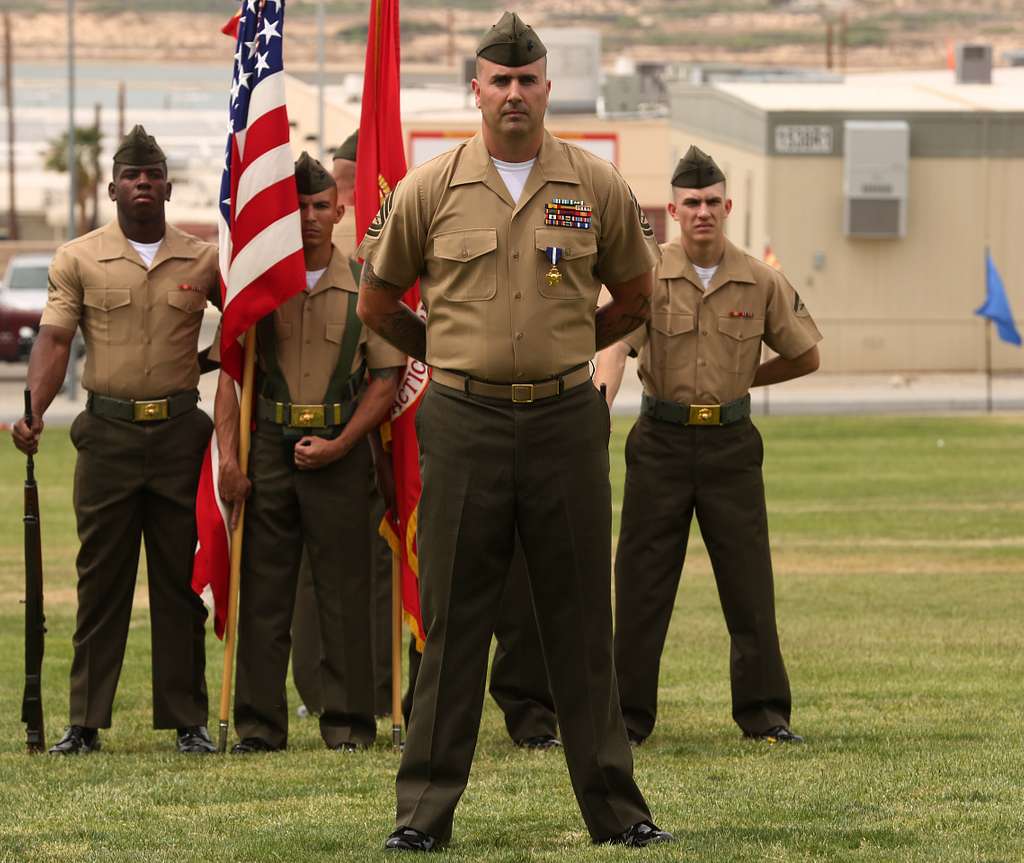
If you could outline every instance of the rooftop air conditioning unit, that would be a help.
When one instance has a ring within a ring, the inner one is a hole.
[[[987,44],[967,43],[957,43],[955,55],[957,84],[991,84],[993,59],[992,46]]]
[[[906,233],[910,130],[907,121],[846,121],[844,125],[844,232],[846,236],[858,238],[903,238]]]

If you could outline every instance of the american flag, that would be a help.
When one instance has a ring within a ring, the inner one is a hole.
[[[221,342],[221,365],[238,381],[241,376],[242,352],[237,340],[256,322],[306,285],[297,197],[285,97],[283,53],[284,0],[244,0],[238,24],[229,106],[229,127],[221,185],[219,213],[220,265],[224,303]]]
[[[229,127],[218,209],[221,292],[223,299],[220,350],[222,368],[238,382],[242,377],[243,352],[239,340],[257,321],[305,287],[305,269],[284,87],[283,52],[284,0],[244,0],[237,16],[237,34],[229,102]],[[214,607],[215,631],[222,638],[226,621],[229,572],[227,510],[216,491],[219,458],[214,434],[204,458],[196,504],[198,543],[194,561],[192,587]]]

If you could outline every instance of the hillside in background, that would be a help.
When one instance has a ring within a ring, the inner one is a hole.
[[[1024,48],[1024,19],[1019,0],[723,0],[523,0],[516,8],[534,26],[582,26],[600,29],[608,59],[623,54],[642,60],[739,62],[809,66],[823,65],[827,20],[839,29],[840,15],[846,15],[847,57],[848,68],[942,67],[950,41],[975,40],[993,43],[997,64],[1006,50]],[[227,56],[226,39],[217,31],[237,6],[227,0],[78,0],[76,22],[77,56],[83,59],[133,59],[216,61]],[[446,64],[472,54],[479,35],[508,4],[486,0],[406,0],[402,1],[403,61]],[[66,38],[65,0],[22,0],[13,14],[15,55],[20,59],[61,59]],[[327,62],[332,65],[359,64],[366,36],[367,0],[327,0]],[[315,0],[290,0],[289,9],[287,63],[305,65],[315,61]]]

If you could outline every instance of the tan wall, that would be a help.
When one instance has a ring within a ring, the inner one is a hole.
[[[824,332],[823,368],[843,372],[897,370],[978,370],[984,367],[985,324],[972,312],[985,300],[984,251],[987,236],[1017,315],[1024,311],[1024,250],[1015,234],[1024,222],[1024,160],[940,159],[911,160],[906,238],[890,240],[849,239],[843,235],[842,159],[777,157],[770,160],[767,220],[776,253]],[[998,371],[1024,368],[1022,350],[995,342],[992,359]],[[823,266],[816,270],[813,259],[818,252],[825,254]]]

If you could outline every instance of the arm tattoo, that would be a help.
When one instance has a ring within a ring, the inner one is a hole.
[[[407,354],[418,360],[425,361],[426,357],[426,329],[424,321],[416,315],[413,311],[403,304],[400,309],[385,316],[380,320],[376,330],[382,337]]]
[[[376,369],[370,369],[371,378],[379,380],[390,380],[398,376],[404,367],[396,366]]]
[[[619,310],[614,302],[607,305],[598,310],[596,318],[596,349],[600,350],[616,342],[646,323],[650,317],[650,297],[639,293],[628,308]]]
[[[382,291],[390,294],[400,299],[404,294],[406,290],[387,281],[379,277],[375,272],[370,261],[365,261],[363,266],[361,278],[361,284],[372,290]]]

